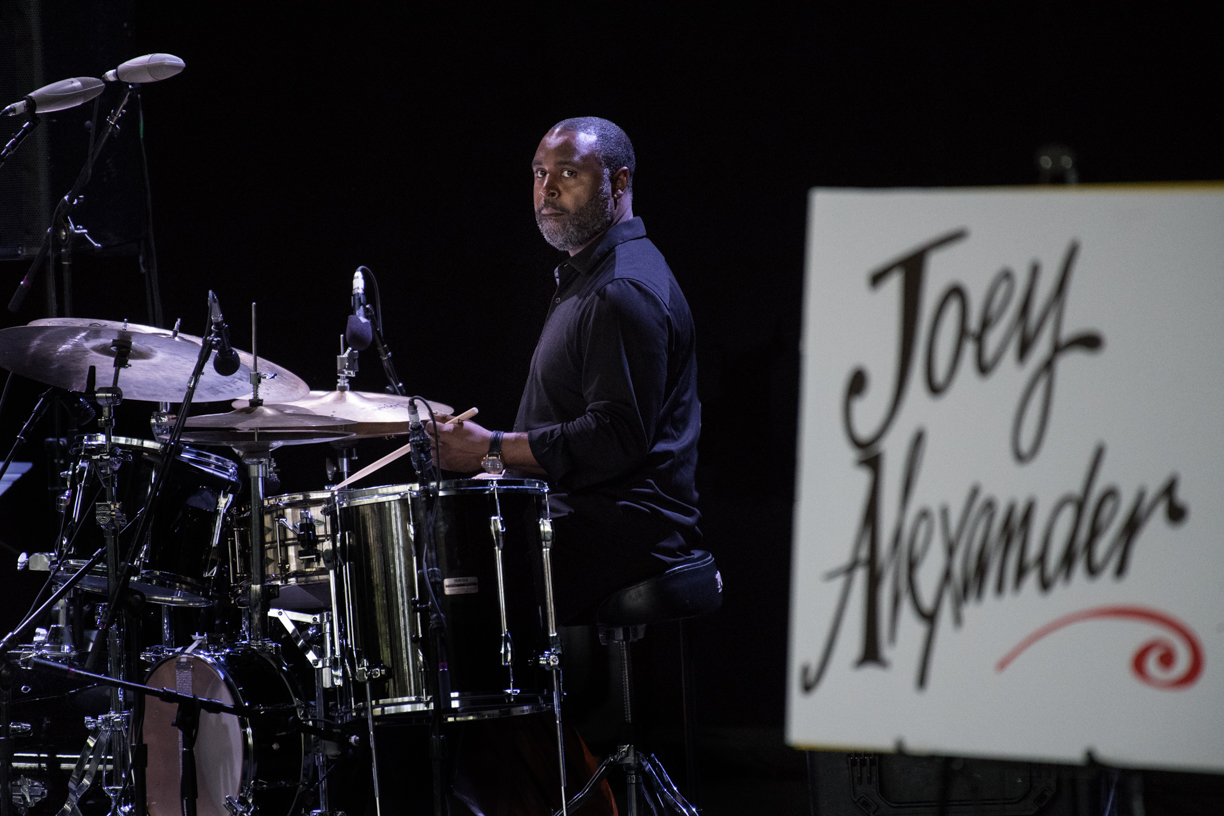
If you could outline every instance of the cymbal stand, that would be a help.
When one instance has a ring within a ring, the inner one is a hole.
[[[131,351],[131,337],[121,335],[115,342],[114,374],[111,386],[98,389],[91,395],[102,411],[98,423],[102,433],[86,437],[85,449],[103,486],[104,500],[97,503],[95,510],[97,523],[103,532],[106,551],[108,600],[107,615],[113,624],[97,633],[94,647],[96,655],[100,640],[106,642],[108,677],[124,681],[128,672],[124,635],[128,629],[126,581],[120,581],[119,531],[127,522],[116,492],[115,468],[111,461],[115,411],[124,398],[118,384],[121,371],[127,366]],[[112,786],[107,789],[117,805],[124,786],[120,780],[127,780],[131,757],[128,735],[129,713],[121,688],[111,687],[111,711],[98,718],[96,731],[91,740],[94,750],[90,770],[95,769],[99,757],[110,748]],[[73,789],[74,794],[87,788],[92,781],[91,773],[83,787]],[[131,565],[125,562],[123,576],[130,576]],[[83,753],[77,769],[83,770],[86,757]],[[75,801],[71,796],[69,802],[75,807]]]
[[[202,339],[200,351],[183,399],[175,426],[162,446],[163,464],[157,470],[153,486],[139,519],[125,558],[119,559],[116,530],[122,525],[122,510],[114,496],[114,469],[110,461],[114,408],[123,400],[118,385],[120,371],[127,366],[131,350],[131,337],[122,335],[115,341],[115,373],[111,388],[97,389],[93,396],[104,411],[99,423],[104,430],[102,445],[96,445],[97,471],[106,488],[106,501],[97,505],[98,521],[106,533],[108,564],[108,597],[105,614],[100,624],[85,667],[92,670],[99,662],[103,642],[108,644],[108,667],[112,681],[112,713],[99,718],[100,738],[92,738],[85,750],[105,750],[94,745],[109,740],[113,748],[113,778],[127,780],[129,772],[128,712],[124,710],[122,694],[125,653],[121,633],[114,630],[116,619],[134,601],[143,601],[139,593],[130,594],[128,588],[136,566],[137,556],[177,454],[180,440],[194,395],[211,354],[219,346],[223,324],[214,320]],[[143,762],[135,768],[134,780],[136,803],[141,806],[145,798]],[[123,727],[116,727],[114,720],[123,720]],[[140,697],[132,702],[141,706]],[[143,760],[142,752],[136,758]],[[90,386],[93,379],[91,367]],[[89,786],[87,781],[81,791]]]
[[[256,430],[254,448],[241,451],[242,461],[248,468],[251,507],[250,516],[250,577],[244,613],[244,634],[249,643],[257,649],[266,648],[266,629],[265,624],[269,599],[264,594],[265,567],[262,553],[263,543],[265,539],[263,510],[265,494],[265,481],[268,477],[271,463],[271,443],[260,444]],[[250,379],[253,390],[249,405],[253,408],[263,405],[259,390],[263,376],[258,369],[256,303],[251,304],[252,342],[252,365]]]
[[[209,313],[209,329],[201,339],[201,347],[174,425],[161,447],[163,465],[157,468],[155,480],[137,524],[117,586],[110,589],[106,615],[100,625],[99,638],[112,626],[116,612],[116,600],[125,596],[134,569],[137,555],[152,517],[155,513],[173,462],[179,453],[179,444],[195,393],[206,365],[213,351],[219,347],[224,323],[220,320],[213,320],[214,309],[210,292]],[[96,639],[86,665],[91,671],[98,666],[100,652],[100,642]],[[118,380],[119,358],[117,353],[115,384]],[[126,341],[130,353],[130,336]],[[116,346],[122,345],[122,335]],[[126,366],[126,352],[122,362]]]
[[[328,479],[331,484],[337,484],[346,481],[350,474],[351,464],[356,458],[356,444],[348,438],[334,441],[330,443],[337,453],[335,468],[328,462]],[[345,337],[341,335],[341,353],[336,357],[337,379],[337,391],[350,391],[349,380],[357,375],[359,368],[358,350],[347,346]]]

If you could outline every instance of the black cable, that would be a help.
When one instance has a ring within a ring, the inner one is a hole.
[[[2,414],[4,406],[6,402],[13,376],[13,372],[10,371],[5,381],[5,384],[2,392],[0,392],[0,414]]]
[[[145,238],[148,248],[147,264],[143,250],[140,257],[141,266],[146,278],[146,285],[151,326],[163,328],[163,319],[153,225],[153,215],[151,186],[144,133],[143,100],[138,88],[136,94],[138,121],[138,133],[137,137],[140,147],[145,197]]]
[[[89,142],[87,154],[89,160],[86,169],[85,181],[86,185],[91,179],[93,165],[96,158],[94,155],[95,148],[98,116],[100,110],[101,94],[93,100],[93,109],[89,125]]]

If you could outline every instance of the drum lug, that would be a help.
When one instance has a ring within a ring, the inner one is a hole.
[[[356,681],[362,683],[381,679],[389,674],[388,669],[384,666],[371,666],[364,662],[356,668],[355,675]]]
[[[542,668],[549,671],[554,671],[560,668],[561,664],[561,653],[560,648],[547,650],[542,653],[538,659],[538,665]]]
[[[232,816],[250,816],[255,810],[254,797],[252,789],[249,784],[244,786],[237,797],[230,795],[225,796],[225,807]]]
[[[513,665],[513,644],[511,636],[509,632],[503,632],[501,640],[501,655],[502,665],[508,667]]]
[[[324,539],[321,543],[319,549],[324,567],[329,570],[335,570],[337,567],[337,560],[335,551],[330,540]]]

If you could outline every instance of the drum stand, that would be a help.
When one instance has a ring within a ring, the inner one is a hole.
[[[269,614],[280,622],[295,644],[315,671],[315,715],[317,721],[323,721],[327,711],[325,690],[334,688],[332,643],[333,629],[332,613],[305,613],[273,608]],[[315,766],[318,777],[318,809],[311,812],[310,816],[344,816],[342,811],[331,811],[327,777],[330,770],[324,739],[316,738],[314,744]],[[315,650],[315,646],[302,633],[298,624],[305,624],[313,628],[317,627],[323,650],[322,657]]]
[[[343,676],[349,678],[348,689],[349,695],[348,700],[354,712],[358,708],[356,683],[364,686],[366,706],[366,721],[371,759],[375,809],[376,816],[381,816],[381,791],[378,767],[378,754],[373,709],[373,695],[370,683],[382,676],[382,668],[371,666],[364,656],[359,656],[353,640],[353,632],[348,630],[343,651],[337,639],[337,656],[344,656],[338,663]],[[355,619],[352,613],[353,583],[350,576],[349,561],[351,554],[347,543],[348,535],[336,524],[333,528],[336,539],[335,546],[335,564],[329,566],[329,578],[331,582],[334,621],[351,621]],[[335,582],[337,569],[341,575],[345,608],[343,614],[337,603],[338,596]],[[338,639],[340,626],[336,626],[334,630]]]
[[[555,719],[560,776],[561,815],[568,814],[564,741],[561,707],[562,697],[562,649],[556,621],[551,563],[551,551],[553,540],[552,524],[548,512],[547,497],[544,503],[544,518],[540,519],[541,546],[545,586],[546,622],[548,630],[549,648],[539,659],[539,664],[553,675],[553,708]]]
[[[262,546],[264,539],[264,486],[271,462],[270,443],[263,443],[262,449],[241,451],[242,460],[248,469],[251,505],[250,520],[251,561],[249,569],[250,575],[244,614],[244,637],[255,649],[266,649],[265,624],[268,599],[264,597],[264,561],[262,555]],[[251,401],[252,405],[257,404],[257,397]],[[259,375],[252,373],[253,380]]]

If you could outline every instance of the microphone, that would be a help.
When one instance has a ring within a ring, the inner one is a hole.
[[[362,271],[363,267],[359,267],[353,276],[352,295],[352,306],[353,314],[349,316],[346,327],[345,336],[345,343],[354,350],[361,351],[369,347],[373,340],[373,331],[370,322],[365,316],[368,308],[364,292],[364,277]]]
[[[21,101],[10,105],[0,111],[0,115],[15,116],[26,112],[35,113],[47,113],[67,109],[81,105],[99,95],[105,87],[103,81],[90,77],[79,77],[59,81],[35,90]]]
[[[218,299],[210,289],[209,296],[210,319],[213,327],[217,330],[220,345],[213,360],[213,366],[216,373],[225,378],[236,373],[240,367],[240,359],[237,351],[232,348],[228,335],[228,328],[224,322],[221,313]]]
[[[179,58],[171,54],[154,53],[128,60],[102,76],[106,82],[122,82],[134,84],[141,84],[163,80],[178,74],[185,68],[185,63]]]
[[[68,412],[77,427],[83,426],[95,418],[96,412],[92,405],[87,401],[81,393],[69,390],[58,395],[61,403]]]
[[[422,481],[429,481],[428,473],[433,464],[431,440],[425,430],[416,406],[417,398],[411,398],[409,404],[409,426],[410,460],[414,469]]]

